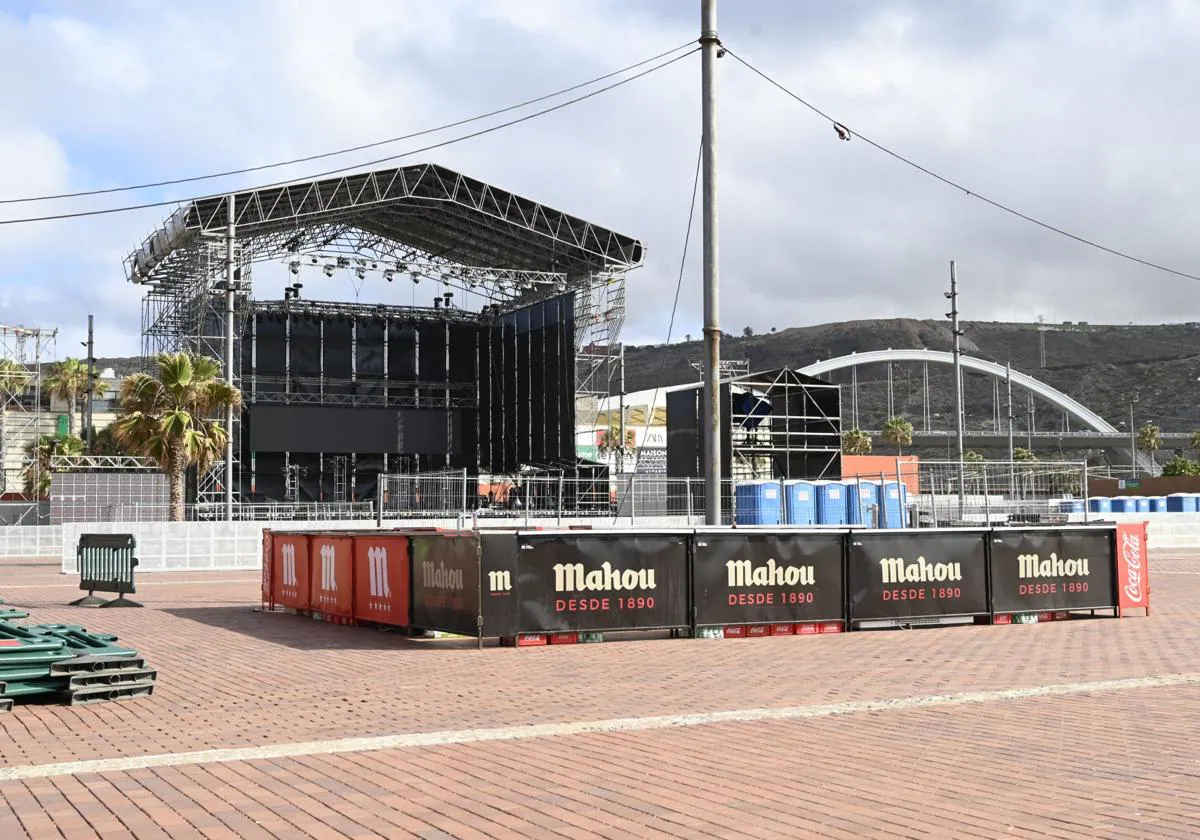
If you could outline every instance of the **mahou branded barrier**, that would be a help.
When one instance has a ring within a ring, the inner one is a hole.
[[[845,589],[843,575],[844,533],[819,532],[815,533],[726,531],[696,533],[693,543],[692,570],[692,597],[695,626],[777,625],[845,620]]]
[[[355,620],[406,628],[410,623],[410,581],[409,536],[382,532],[353,535],[353,588],[354,592],[353,611]]]
[[[989,550],[992,615],[996,616],[1009,614],[1112,609],[1117,608],[1114,528],[1062,527],[1058,528],[1032,528],[996,529],[991,532]]]
[[[354,537],[341,534],[317,534],[310,536],[309,547],[310,575],[309,602],[311,611],[319,613],[327,620],[338,621],[353,621],[355,616],[354,559]]]
[[[989,615],[987,572],[987,530],[921,529],[905,531],[861,531],[847,534],[846,574],[849,597],[849,620],[853,623],[868,621],[896,621]]]
[[[272,560],[271,577],[271,604],[302,611],[311,609],[310,596],[310,536],[306,534],[283,532],[274,532],[271,541]]]
[[[522,533],[518,535],[517,582],[520,632],[592,632],[622,630],[679,628],[688,627],[688,533],[614,531]]]
[[[473,533],[445,533],[441,534],[417,534],[410,537],[411,555],[412,627],[474,636],[480,632],[481,613],[480,609],[481,561],[479,537]]]

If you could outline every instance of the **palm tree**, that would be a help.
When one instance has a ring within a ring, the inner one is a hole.
[[[184,488],[186,471],[193,466],[203,473],[224,454],[227,438],[223,417],[229,409],[240,410],[242,403],[241,391],[221,380],[219,364],[212,358],[181,352],[161,354],[155,358],[156,374],[139,373],[124,379],[118,401],[118,416],[113,425],[113,438],[129,451],[154,460],[169,480],[170,520],[180,522],[184,517]]]
[[[882,432],[883,440],[897,447],[897,454],[901,456],[903,447],[911,445],[913,438],[913,427],[911,423],[900,417],[893,417],[887,421]]]
[[[1017,462],[1032,462],[1038,460],[1031,450],[1023,447],[1015,447],[1013,450],[1013,460]]]
[[[869,455],[872,451],[873,443],[870,435],[865,432],[858,429],[854,429],[843,433],[842,449],[843,453],[849,455]]]
[[[1200,430],[1196,430],[1191,434],[1189,443],[1191,448],[1194,450],[1200,450]]]
[[[24,492],[28,497],[37,499],[45,498],[50,491],[53,471],[53,456],[58,455],[78,455],[83,452],[84,444],[78,437],[70,436],[61,439],[51,435],[41,435],[26,447],[28,462],[24,472]]]
[[[72,436],[76,435],[76,413],[83,413],[84,402],[88,395],[88,369],[86,363],[74,358],[70,358],[52,364],[46,380],[46,387],[52,395],[65,401],[68,407],[68,434]],[[102,397],[105,387],[98,379],[93,378],[91,398]]]
[[[30,374],[27,368],[10,359],[0,359],[0,492],[7,491],[7,434],[6,423],[8,403],[12,399],[20,396],[28,387]]]
[[[1137,442],[1139,448],[1150,453],[1151,457],[1152,472],[1155,467],[1154,455],[1161,448],[1162,442],[1162,437],[1160,428],[1151,422],[1147,421],[1139,430],[1137,434]]]

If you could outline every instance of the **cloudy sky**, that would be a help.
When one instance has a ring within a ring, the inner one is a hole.
[[[137,0],[7,0],[0,8],[0,199],[94,189],[252,166],[388,138],[478,114],[600,75],[696,38],[699,12],[697,0],[218,0],[198,4]],[[1073,232],[1188,273],[1200,273],[1194,242],[1200,226],[1200,146],[1193,133],[1200,3],[1190,0],[876,0],[723,0],[719,32],[729,47],[851,128],[980,193]],[[941,317],[949,259],[958,261],[965,318],[1147,322],[1200,319],[1200,285],[1115,258],[1020,221],[913,170],[858,140],[839,142],[831,126],[727,58],[719,63],[722,322],[730,332],[880,316]],[[693,56],[644,79],[549,116],[421,156],[634,236],[647,243],[647,262],[630,277],[629,342],[662,341],[678,271],[699,138],[699,56]],[[97,314],[99,355],[137,352],[140,328],[139,294],[124,279],[121,261],[159,223],[167,208],[73,220],[0,226],[0,322],[60,328],[58,356],[77,353],[89,311]],[[0,205],[0,220],[171,199],[313,174],[332,165],[324,162],[171,188],[63,201]],[[699,333],[701,305],[698,238],[693,240],[675,336]],[[353,300],[350,280],[305,278],[310,296]],[[340,166],[405,150],[402,144],[336,160]],[[273,274],[257,272],[258,296],[279,297]],[[406,300],[366,287],[362,299]]]

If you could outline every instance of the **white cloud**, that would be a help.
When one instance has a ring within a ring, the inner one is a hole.
[[[114,185],[251,165],[410,132],[547,92],[696,38],[699,12],[691,3],[527,0],[380,0],[225,2],[202,4],[49,4],[31,17],[0,13],[0,73],[23,82],[0,89],[0,197]],[[1192,52],[1200,27],[1195,4],[1097,4],[1083,1],[978,3],[747,0],[721,5],[721,34],[732,48],[854,129],[997,200],[1118,248],[1193,272],[1200,148],[1194,142]],[[828,124],[726,58],[720,64],[722,319],[731,332],[880,315],[941,316],[948,259],[959,262],[964,311],[973,317],[1113,321],[1198,318],[1195,285],[1121,261],[1009,217],[900,164],[861,141],[839,142]],[[675,284],[699,137],[698,57],[560,113],[412,159],[431,159],[645,240],[648,264],[630,278],[629,340],[663,337]],[[106,324],[107,353],[136,350],[141,313],[119,263],[167,212],[162,210],[0,230],[3,318],[82,331],[89,309]],[[0,216],[132,203],[296,177],[413,147],[409,144],[225,181],[52,204],[0,206]],[[700,333],[699,222],[697,218],[675,335]],[[284,279],[264,268],[256,274],[264,295]],[[414,291],[395,287],[381,294],[405,302]],[[346,282],[328,293],[354,296]]]

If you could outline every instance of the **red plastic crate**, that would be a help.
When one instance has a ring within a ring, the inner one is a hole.
[[[826,622],[820,625],[820,633],[842,633],[844,628],[842,622]]]
[[[771,635],[791,635],[795,633],[795,628],[793,624],[776,624],[771,626]]]
[[[1011,625],[1013,622],[1013,616],[1010,614],[1001,614],[994,616],[993,624],[998,625]]]
[[[770,635],[771,625],[750,625],[746,627],[746,637],[760,637]]]
[[[723,627],[723,634],[724,638],[746,638],[746,626],[732,625]]]
[[[795,626],[795,634],[802,635],[818,634],[820,631],[820,625],[813,623],[800,623]]]
[[[501,645],[517,647],[534,646],[543,646],[547,644],[547,639],[545,635],[539,634],[526,633],[513,637],[505,637],[501,639]]]
[[[579,640],[579,634],[576,632],[559,632],[550,634],[547,638],[547,642],[552,645],[563,644],[576,644]]]

